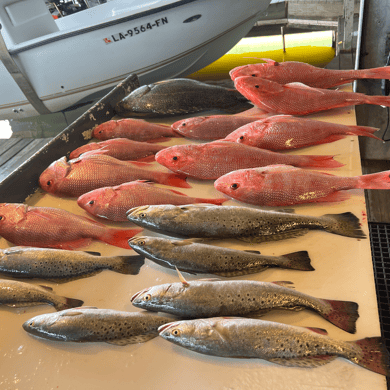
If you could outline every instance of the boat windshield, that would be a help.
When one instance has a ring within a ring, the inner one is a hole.
[[[55,19],[63,17],[74,14],[89,8],[95,7],[113,0],[54,0],[52,1],[45,1],[51,13]]]

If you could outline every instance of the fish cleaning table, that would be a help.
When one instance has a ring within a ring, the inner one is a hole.
[[[212,357],[191,352],[157,337],[146,343],[121,347],[103,343],[62,343],[35,338],[26,333],[21,326],[23,322],[39,314],[54,311],[50,306],[38,306],[31,308],[14,308],[2,307],[2,320],[0,324],[0,389],[67,389],[71,390],[92,389],[195,389],[241,390],[252,389],[272,390],[355,389],[386,390],[386,378],[340,358],[319,368],[289,368],[256,359],[232,359]],[[303,250],[308,250],[315,272],[305,272],[273,268],[256,274],[233,278],[264,281],[292,281],[297,290],[321,298],[356,301],[359,305],[359,315],[356,334],[352,335],[337,328],[315,313],[306,310],[299,312],[276,311],[265,315],[261,319],[302,326],[325,328],[333,339],[353,340],[380,335],[380,329],[369,239],[356,239],[339,236],[320,231],[312,231],[299,238],[259,244],[249,244],[235,240],[214,242],[219,245],[241,249],[259,250],[262,254],[277,255]],[[178,281],[177,273],[146,260],[139,274],[134,276],[105,271],[95,276],[62,284],[43,282],[53,287],[58,294],[84,300],[84,305],[128,311],[138,311],[130,302],[131,295],[149,286]],[[361,174],[358,138],[350,136],[333,143],[315,146],[289,153],[296,154],[331,154],[346,166],[336,169],[320,170],[337,175],[349,176]],[[296,213],[318,216],[330,213],[352,212],[359,218],[364,232],[369,235],[363,190],[352,190],[350,199],[343,202],[295,206]],[[87,215],[76,203],[75,199],[61,199],[39,191],[27,200],[29,205],[59,207],[80,215]],[[346,108],[308,116],[314,119],[348,125],[356,125],[354,109]],[[192,188],[179,190],[189,195],[200,197],[220,197],[212,182],[187,179]],[[95,242],[86,249],[108,255],[131,254],[132,252],[102,243]],[[194,141],[174,138],[161,145],[186,144]],[[189,281],[209,276],[183,274]],[[133,226],[129,223],[106,223],[110,226]],[[0,249],[11,245],[4,240],[0,239]],[[172,118],[158,123],[172,123],[181,118]],[[237,201],[230,200],[224,205],[240,205]],[[152,169],[166,170],[154,162]],[[145,230],[142,235],[159,235]],[[35,285],[43,281],[33,281]]]

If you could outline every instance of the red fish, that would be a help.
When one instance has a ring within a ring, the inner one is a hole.
[[[358,79],[390,79],[390,67],[382,67],[369,69],[353,70],[335,70],[319,68],[302,62],[277,62],[270,59],[261,59],[267,63],[250,64],[234,68],[229,73],[233,81],[239,77],[248,76],[257,77],[276,82],[280,84],[286,84],[294,82],[299,82],[312,87],[325,89],[351,82]]]
[[[172,129],[184,137],[192,139],[207,140],[213,140],[222,139],[238,128],[247,124],[263,118],[270,114],[265,114],[258,116],[241,116],[235,115],[230,116],[224,115],[202,116],[184,119],[176,122],[171,125]]]
[[[215,181],[214,186],[217,190],[235,199],[245,203],[264,206],[282,206],[318,202],[336,202],[348,199],[351,195],[339,191],[359,188],[366,189],[390,189],[390,171],[352,177],[343,177],[317,172],[313,172],[286,165],[272,165],[266,167],[250,169],[243,169],[228,173]]]
[[[168,139],[165,137],[179,137],[179,135],[172,130],[169,125],[163,125],[151,123],[141,119],[127,118],[128,119],[111,120],[95,127],[93,130],[92,136],[100,140],[106,140],[114,138],[125,138],[137,141],[151,141],[155,142]]]
[[[10,203],[2,203],[0,206],[0,235],[7,240],[12,243],[19,246],[28,246],[54,248],[71,250],[89,245],[94,240],[98,240],[122,248],[129,249],[127,241],[136,234],[144,230],[139,228],[133,229],[117,229],[109,228],[102,224],[81,216],[76,215],[64,210],[50,207],[35,207],[24,204]]]
[[[227,173],[238,169],[259,167],[274,164],[287,164],[302,167],[324,167],[333,168],[342,166],[344,165],[334,160],[332,156],[290,155],[273,152],[237,143],[222,141],[214,141],[206,144],[177,145],[163,150],[156,154],[156,161],[173,171],[185,174],[185,175],[199,179],[208,180],[215,179]]]
[[[79,206],[89,213],[97,217],[105,218],[112,221],[128,221],[126,213],[130,208],[146,205],[156,205],[163,204],[182,205],[194,203],[207,203],[220,205],[229,199],[224,198],[214,199],[197,198],[188,196],[175,190],[159,188],[149,183],[142,181],[132,181],[134,182],[125,183],[115,187],[106,187],[97,189],[87,193],[78,198],[77,202]]]
[[[295,115],[304,115],[334,108],[364,104],[369,104],[386,106],[390,107],[390,97],[384,96],[370,96],[360,93],[348,92],[315,88],[310,87],[300,83],[293,83],[282,85],[275,82],[255,77],[236,77],[235,84],[236,88],[246,97],[259,107],[270,112]]]
[[[270,150],[288,150],[337,141],[349,135],[364,136],[380,139],[372,134],[379,129],[370,127],[358,126],[349,126],[338,124],[295,117],[288,115],[277,115],[250,123],[239,128],[227,136],[224,140]]]
[[[141,179],[179,187],[191,187],[186,181],[184,176],[170,173],[154,171],[138,167],[135,162],[129,162],[121,161],[109,156],[101,155],[91,155],[67,161],[65,157],[61,158],[53,163],[40,175],[39,182],[42,189],[58,196],[77,197],[96,188],[119,185],[125,182]]]
[[[117,138],[95,143],[90,143],[82,146],[71,152],[69,158],[73,159],[78,157],[82,154],[86,155],[97,154],[103,154],[122,160],[154,161],[154,155],[159,151],[165,148],[164,146],[143,142],[134,141],[124,138]]]

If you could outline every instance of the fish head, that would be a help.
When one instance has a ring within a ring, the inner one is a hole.
[[[181,173],[188,174],[189,168],[200,162],[197,159],[198,153],[195,153],[196,149],[192,147],[198,145],[177,145],[175,146],[169,147],[158,152],[155,156],[155,160],[160,164],[175,172],[179,172]]]
[[[115,105],[115,112],[121,116],[139,115],[150,112],[153,104],[149,98],[149,94],[153,89],[155,85],[151,84],[152,85],[144,85],[136,89]]]
[[[194,342],[193,337],[197,332],[196,325],[195,321],[191,320],[178,321],[169,323],[163,325],[158,328],[159,335],[166,340],[190,349]]]
[[[93,129],[92,136],[93,137],[100,140],[106,140],[110,139],[115,138],[118,136],[116,132],[118,125],[116,120],[112,120],[105,122],[97,126]]]
[[[47,192],[51,193],[55,193],[61,184],[62,181],[64,180],[71,170],[71,164],[67,161],[66,157],[63,157],[58,160],[54,161],[39,177],[39,184],[42,189]],[[70,161],[75,161],[74,159]]]
[[[250,146],[261,147],[261,142],[264,137],[269,126],[267,123],[267,118],[261,119],[247,124],[239,128],[228,135],[224,140],[225,141],[240,143]]]
[[[239,200],[242,194],[251,193],[255,187],[257,190],[262,187],[262,182],[263,176],[260,174],[256,174],[253,169],[242,169],[233,171],[218,178],[214,183],[214,188],[226,195]]]
[[[23,323],[22,328],[27,332],[35,336],[36,336],[48,339],[52,339],[56,340],[59,338],[54,336],[54,330],[58,328],[58,322],[61,318],[61,312],[57,312],[55,313],[50,313],[39,315],[30,319]]]
[[[237,67],[233,69],[229,72],[229,74],[232,80],[235,81],[237,77],[242,77],[246,76],[251,77],[262,77],[264,70],[267,65],[267,64],[263,63],[259,63],[257,64],[250,64]]]
[[[148,254],[148,248],[152,245],[157,241],[155,237],[145,236],[137,236],[130,238],[128,241],[129,246],[138,253],[141,254]]]
[[[200,117],[194,117],[181,120],[176,122],[171,125],[171,128],[176,132],[185,136],[186,135],[191,135],[192,130],[206,121],[207,121],[208,117],[204,117],[198,116]]]
[[[127,219],[132,222],[140,226],[153,228],[158,224],[165,224],[169,225],[175,218],[183,214],[184,212],[181,207],[173,205],[165,204],[167,205],[150,205],[140,206],[132,208],[126,212]]]
[[[25,219],[28,210],[28,206],[24,204],[14,203],[0,203],[0,236],[5,233],[14,230],[16,225],[17,225]]]
[[[251,100],[253,95],[255,97],[261,94],[278,94],[284,92],[285,89],[284,86],[272,81],[259,77],[246,76],[237,77],[234,81],[234,85],[238,91]]]
[[[116,198],[118,194],[114,187],[105,187],[90,191],[80,196],[77,200],[77,204],[87,212],[92,215],[103,218],[107,218],[106,212],[109,208],[112,201]]]
[[[186,288],[182,283],[167,283],[169,284],[158,285],[151,287],[145,289],[138,292],[131,297],[131,301],[134,306],[147,310],[152,311],[162,311],[170,313],[175,314],[173,302],[180,296]]]

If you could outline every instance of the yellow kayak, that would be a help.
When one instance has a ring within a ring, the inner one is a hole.
[[[260,58],[268,58],[278,62],[291,61],[297,61],[304,62],[319,67],[324,67],[335,57],[335,50],[332,46],[332,31],[326,31],[322,32],[317,32],[285,35],[285,53],[283,50],[282,35],[274,36],[244,38],[233,48],[227,53],[219,59],[206,67],[186,77],[198,80],[216,80],[229,78],[228,72],[235,67],[248,64],[261,62]]]

